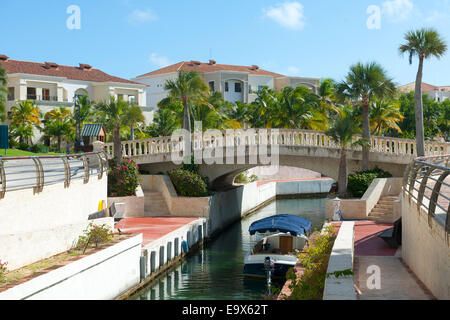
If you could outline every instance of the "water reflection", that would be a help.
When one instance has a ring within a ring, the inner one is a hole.
[[[256,213],[235,224],[225,231],[205,248],[186,260],[166,276],[162,277],[136,295],[133,299],[147,300],[194,299],[206,300],[263,299],[266,292],[266,285],[265,280],[248,278],[243,276],[244,259],[251,249],[250,236],[248,232],[249,227],[254,221],[277,214],[295,214],[309,219],[312,223],[313,228],[321,229],[325,218],[325,199],[290,199],[288,200],[279,200],[270,204]]]

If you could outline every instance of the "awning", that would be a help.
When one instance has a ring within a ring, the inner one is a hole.
[[[294,215],[278,215],[270,217],[254,222],[249,229],[250,235],[254,235],[255,233],[278,232],[289,233],[293,236],[300,236],[310,231],[312,225],[310,221],[302,217]]]

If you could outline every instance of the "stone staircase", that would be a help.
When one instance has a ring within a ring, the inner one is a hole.
[[[369,215],[369,220],[376,221],[376,222],[393,223],[395,218],[393,212],[394,203],[398,200],[398,196],[385,196],[381,197],[377,204],[372,210]]]
[[[170,216],[170,213],[164,198],[161,192],[146,191],[145,189],[144,193],[145,197],[145,202],[144,209],[146,218],[147,217],[151,217]]]

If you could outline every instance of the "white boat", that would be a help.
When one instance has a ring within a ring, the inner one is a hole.
[[[293,215],[278,215],[267,218],[254,222],[250,227],[249,231],[252,238],[255,237],[256,243],[251,250],[249,255],[245,258],[244,267],[244,273],[247,276],[262,277],[267,277],[267,263],[271,263],[271,277],[276,278],[284,278],[289,269],[294,267],[298,260],[298,255],[305,246],[311,227],[311,222],[304,218]]]

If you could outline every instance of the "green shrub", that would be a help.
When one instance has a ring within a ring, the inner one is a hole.
[[[387,178],[392,177],[392,174],[377,167],[375,169],[359,172],[355,174],[348,175],[348,190],[353,197],[361,198],[367,190],[374,179],[379,178]]]
[[[49,151],[49,147],[46,146],[41,144],[35,144],[37,145],[32,145],[32,146],[28,148],[28,151],[35,153],[48,153]]]
[[[168,172],[170,178],[178,194],[178,195],[188,197],[202,197],[208,195],[207,186],[205,182],[202,177],[197,174],[186,170],[181,169],[177,170],[173,170]]]
[[[139,167],[133,160],[129,159],[125,159],[119,164],[115,158],[109,162],[108,177],[108,197],[117,197],[132,196],[136,195],[136,190],[141,183],[141,179],[139,177]]]
[[[84,234],[79,237],[77,245],[77,249],[84,249],[83,254],[89,245],[90,244],[95,244],[96,249],[99,244],[110,242],[112,238],[113,232],[108,226],[104,225],[99,226],[95,225],[91,222],[88,226],[86,230],[84,230]]]
[[[325,228],[325,232],[314,239],[310,245],[306,248],[305,252],[298,256],[304,269],[303,275],[298,280],[297,278],[296,269],[290,269],[286,276],[286,280],[291,280],[291,283],[289,287],[291,291],[290,300],[318,300],[322,299],[325,282],[327,275],[328,262],[335,240],[335,229],[332,225]]]

